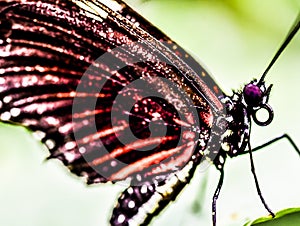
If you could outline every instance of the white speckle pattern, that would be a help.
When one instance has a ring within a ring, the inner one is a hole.
[[[60,121],[59,123],[59,120],[53,117],[48,117],[44,120],[50,125],[56,126],[59,125]]]
[[[67,142],[64,146],[67,150],[70,150],[76,147],[76,142],[70,141],[71,142]]]
[[[140,189],[141,194],[146,194],[148,189],[147,190],[147,185],[142,185],[142,187]]]
[[[224,158],[221,156],[219,156],[219,162],[222,164],[224,164]]]
[[[122,8],[122,6],[118,3],[116,1],[108,0],[102,0],[101,3],[105,4],[105,5],[114,11],[120,11]]]
[[[16,117],[20,115],[19,114],[21,113],[21,110],[18,108],[12,108],[10,111],[10,113],[12,117]]]
[[[45,133],[39,130],[38,130],[34,132],[33,135],[37,140],[41,140],[47,135]]]
[[[159,201],[164,197],[158,193],[155,193],[149,200],[149,201],[144,204],[141,209],[142,209],[146,211],[146,214],[149,213],[151,214],[152,213],[159,207],[158,202],[159,204]]]
[[[78,0],[73,0],[74,3],[78,5],[78,6],[84,10],[84,13],[86,16],[101,22],[103,21],[103,18],[107,18],[108,13],[103,10],[97,6],[92,3],[93,2],[88,2],[87,4],[82,2]]]
[[[179,180],[183,182],[185,182],[187,177],[188,177],[190,169],[191,169],[193,165],[194,164],[190,161],[183,169],[176,174]]]
[[[11,96],[7,96],[3,98],[3,102],[5,103],[9,103],[12,99],[12,97]]]
[[[221,146],[224,151],[228,152],[230,149],[230,147],[228,143],[227,142],[225,143],[221,143]]]
[[[132,209],[133,208],[135,207],[135,202],[132,200],[128,202],[128,207]]]
[[[122,214],[120,214],[117,219],[118,223],[123,223],[125,220],[126,219],[124,215]]]
[[[142,179],[141,175],[139,174],[137,174],[136,177],[137,181],[141,181]]]
[[[45,70],[45,68],[39,65],[37,65],[36,67],[35,65],[35,70],[36,70],[40,72],[44,72]]]
[[[133,220],[132,219],[128,220],[128,222],[129,226],[139,226],[139,224],[138,224]]]
[[[76,156],[75,155],[73,152],[66,152],[65,154],[64,152],[65,159],[69,162],[73,162]]]
[[[2,112],[0,119],[4,121],[8,121],[11,117],[11,114],[8,112],[4,112],[3,114]]]
[[[137,215],[133,216],[131,220],[130,218],[130,224],[128,225],[133,226],[137,226],[143,223],[145,220],[147,216],[147,213],[145,209],[144,208],[145,203],[143,206],[139,208]]]
[[[86,148],[84,147],[80,147],[79,150],[80,153],[83,154],[86,152]]]
[[[127,190],[128,194],[133,194],[133,192],[134,192],[132,187],[129,187]]]
[[[47,139],[45,143],[49,150],[50,148],[50,150],[53,149],[55,147],[55,143],[52,139],[48,139],[48,141]]]
[[[41,115],[42,114],[47,110],[47,105],[46,104],[39,106],[37,104],[33,104],[32,107],[37,107],[37,113]]]
[[[68,131],[72,129],[72,123],[68,123],[63,126],[59,127],[58,131],[61,133],[63,133],[63,134],[68,132]]]
[[[117,162],[113,160],[113,162],[112,160],[110,164],[113,168],[114,167],[117,165]]]

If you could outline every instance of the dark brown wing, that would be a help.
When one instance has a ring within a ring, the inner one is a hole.
[[[131,21],[138,23],[140,28],[147,32],[156,39],[163,42],[167,46],[178,56],[191,68],[198,74],[207,86],[211,88],[211,92],[217,97],[223,95],[222,91],[205,69],[194,58],[179,45],[170,38],[160,30],[127,5],[122,2],[124,1],[116,0],[118,3],[123,4],[123,8],[119,11],[123,16]],[[220,101],[215,99],[215,103]],[[220,108],[220,104],[215,104],[218,105]]]
[[[0,80],[1,120],[26,126],[36,133],[50,150],[50,158],[58,158],[77,175],[86,176],[89,183],[123,180],[129,178],[140,182],[149,181],[158,176],[163,179],[170,173],[180,170],[199,149],[198,145],[200,139],[203,149],[209,138],[209,132],[213,119],[213,113],[222,110],[222,106],[218,100],[213,87],[204,80],[206,73],[199,64],[192,68],[186,64],[190,58],[181,48],[179,52],[174,52],[170,47],[174,48],[174,43],[123,3],[119,1],[85,1],[49,0],[44,2],[26,1],[6,1],[0,3],[1,34],[0,57]],[[138,20],[134,22],[126,19],[130,15]]]
[[[106,0],[106,1],[47,0],[42,2],[30,1],[0,1],[0,117],[1,121],[23,125],[31,129],[49,149],[51,158],[58,158],[75,174],[86,177],[88,183],[94,183],[129,179],[133,183],[120,197],[111,217],[111,225],[126,225],[130,222],[137,224],[146,224],[176,197],[192,177],[196,167],[200,162],[210,137],[210,133],[215,120],[214,115],[224,109],[218,98],[221,93],[216,84],[202,67],[180,47],[121,1]]]
[[[1,3],[1,68],[0,84],[1,120],[20,124],[28,127],[39,135],[51,152],[50,158],[60,158],[75,174],[86,176],[89,183],[123,180],[132,177],[139,180],[150,180],[146,178],[161,174],[166,175],[183,167],[194,152],[199,138],[200,124],[195,122],[201,119],[202,129],[207,132],[212,115],[208,102],[211,98],[207,85],[196,86],[197,79],[194,74],[188,75],[192,70],[162,43],[117,12],[126,6],[116,2],[114,7],[105,5],[100,2],[71,1],[46,1],[37,3],[33,1]],[[161,166],[160,162],[164,163],[163,171]]]

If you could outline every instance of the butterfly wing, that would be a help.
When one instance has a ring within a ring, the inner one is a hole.
[[[156,214],[167,205],[168,200],[175,199],[183,187],[188,183],[201,159],[210,138],[210,134],[216,115],[224,109],[217,97],[221,92],[206,71],[189,55],[180,47],[121,1],[88,1],[48,0],[43,2],[27,1],[0,1],[0,117],[1,121],[25,126],[34,132],[49,149],[51,158],[59,158],[74,174],[87,177],[87,183],[111,182],[129,179],[137,185],[143,186],[129,188],[122,193],[129,199],[119,198],[120,205],[115,208],[111,222],[119,221],[123,214],[127,221],[142,217],[146,223]],[[131,216],[127,216],[127,210],[124,206],[128,200],[144,194],[145,185],[147,196],[134,204],[138,207]],[[156,202],[159,205],[143,214],[138,213],[147,207],[151,199],[160,195]],[[174,189],[173,193],[164,194],[159,191],[165,188]],[[180,172],[188,172],[183,179],[179,178]],[[132,188],[137,191],[131,195]]]
[[[151,29],[149,24],[144,25],[145,30],[118,13],[123,8],[132,12],[124,3],[111,1],[116,5],[110,7],[98,1],[53,1],[45,1],[38,4],[32,1],[2,3],[1,18],[1,59],[1,82],[0,86],[1,110],[1,120],[17,123],[26,126],[36,133],[47,146],[51,153],[50,158],[58,158],[76,174],[87,177],[89,183],[123,180],[130,177],[141,180],[154,175],[167,174],[184,166],[193,153],[199,138],[200,126],[194,126],[197,120],[201,120],[202,131],[208,131],[210,126],[211,106],[220,107],[212,101],[216,97],[194,71],[165,45],[148,33]],[[170,40],[155,29],[152,33],[156,33],[161,39]],[[149,121],[154,130],[150,136]],[[164,171],[160,163],[166,159]],[[195,105],[198,107],[192,114],[191,107]],[[136,79],[142,82],[130,86]],[[144,22],[140,16],[134,15],[139,21]],[[129,128],[135,137],[128,136]],[[166,136],[161,135],[160,131],[166,131]],[[139,172],[147,168],[145,173]],[[129,103],[133,104],[128,108]]]
[[[184,62],[198,74],[207,86],[211,88],[212,94],[208,94],[206,95],[218,96],[216,97],[223,95],[222,91],[209,74],[199,63],[199,61],[195,60],[193,56],[192,56],[173,40],[160,30],[139,14],[127,5],[120,0],[116,0],[118,3],[123,4],[123,8],[118,12],[123,16],[134,22],[139,24],[139,27],[158,40],[164,42],[165,45],[173,51],[173,53],[180,57]],[[217,102],[220,102],[213,97],[215,103],[217,103],[219,110],[223,107]]]
[[[117,204],[114,209],[112,216],[110,220],[111,225],[117,225],[115,226],[126,225],[146,225],[162,210],[171,202],[175,200],[185,186],[189,183],[195,172],[196,167],[199,162],[201,158],[196,158],[189,162],[182,170],[175,173],[169,175],[167,179],[162,181],[158,184],[154,184],[146,183],[141,186],[132,186],[123,191],[118,200]]]

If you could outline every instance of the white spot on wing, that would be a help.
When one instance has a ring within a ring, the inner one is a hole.
[[[79,150],[80,153],[83,154],[86,152],[86,148],[84,147],[80,147]]]
[[[5,96],[3,99],[4,104],[5,103],[9,103],[12,99],[12,97],[10,96]]]
[[[69,142],[68,142],[64,145],[67,150],[70,150],[76,147],[76,142],[71,141]]]
[[[17,117],[21,112],[22,111],[18,108],[12,108],[10,111],[11,116],[13,117]]]
[[[74,161],[75,157],[75,154],[74,153],[66,152],[64,155],[67,161],[70,162]]]
[[[137,181],[141,181],[142,179],[141,175],[139,174],[137,174],[136,177]]]
[[[224,158],[221,156],[219,156],[219,161],[222,165],[224,162]]]
[[[139,208],[138,211],[137,215],[136,215],[131,219],[129,221],[129,225],[132,226],[138,226],[142,224],[144,221],[145,223],[146,215],[147,217],[147,212],[143,209],[145,208]]]
[[[139,224],[137,224],[134,220],[130,219],[128,221],[129,226],[139,226]]]
[[[128,202],[128,207],[131,209],[135,207],[135,202],[132,200]]]
[[[34,132],[33,131],[33,135],[37,140],[41,140],[47,135],[45,133],[39,130],[38,130]]]
[[[74,0],[72,1],[82,9],[85,11],[83,12],[86,16],[101,22],[103,21],[103,19],[107,18],[108,13],[103,10],[97,6],[93,3],[91,2],[87,2],[85,3],[81,1],[77,0]],[[100,16],[97,16],[98,15]]]
[[[72,126],[72,123],[67,123],[69,124],[65,124],[64,126],[59,127],[58,131],[63,134],[69,132],[67,131],[71,130]]]
[[[221,146],[223,150],[228,152],[230,149],[230,147],[228,143],[227,142],[225,143],[221,143]]]
[[[148,185],[142,185],[141,189],[140,190],[141,193],[143,194],[147,193],[147,189],[148,191],[147,186]]]
[[[151,214],[152,213],[160,206],[158,205],[159,201],[163,198],[159,193],[154,193],[152,197],[148,200],[149,201],[145,203],[140,209],[144,209],[146,211]]]
[[[48,141],[47,139],[45,143],[49,150],[50,148],[50,150],[53,149],[55,147],[55,143],[52,139],[48,139]]]
[[[113,167],[115,167],[117,164],[117,162],[115,161],[111,161],[110,165]]]
[[[189,176],[190,169],[191,169],[193,165],[191,161],[182,169],[182,170],[177,173],[176,174],[179,180],[183,182],[185,182],[187,177]]]
[[[127,190],[128,194],[132,194],[134,192],[132,187],[129,187]]]
[[[59,120],[53,117],[48,117],[45,119],[48,124],[50,125],[54,125],[55,126],[59,124]]]
[[[122,214],[120,214],[117,219],[118,223],[123,223],[125,220],[126,219],[124,215]]]
[[[3,114],[2,112],[0,119],[4,121],[6,121],[10,119],[11,118],[11,114],[8,112],[4,112]]]
[[[34,67],[36,68],[35,69],[40,72],[44,72],[45,70],[45,68],[44,68],[39,65],[38,65]]]
[[[101,3],[102,3],[108,7],[112,10],[115,11],[119,11],[123,8],[120,4],[115,1],[111,0],[102,0]]]

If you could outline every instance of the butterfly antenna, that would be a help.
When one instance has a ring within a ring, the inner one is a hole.
[[[298,15],[294,23],[284,41],[278,50],[268,66],[265,70],[261,77],[259,81],[259,84],[261,84],[264,80],[266,76],[266,75],[270,69],[279,57],[289,43],[293,38],[298,31],[300,27],[300,10],[298,14]]]

